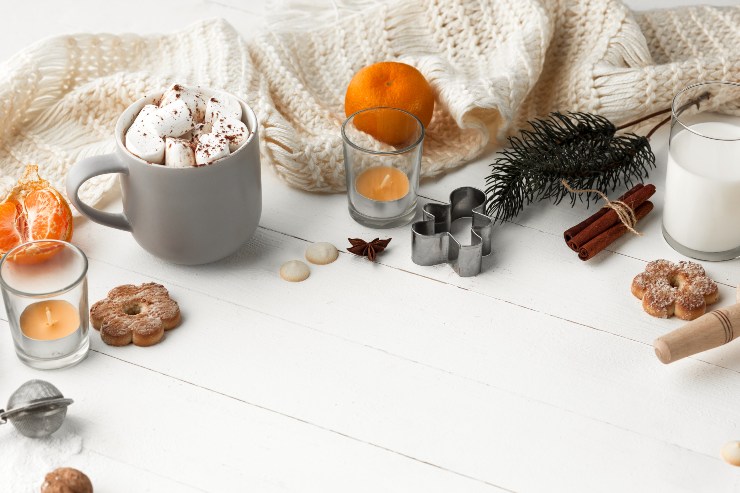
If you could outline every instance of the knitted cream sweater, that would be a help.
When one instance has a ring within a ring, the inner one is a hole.
[[[57,37],[29,47],[0,67],[0,194],[8,190],[27,162],[39,162],[42,174],[61,190],[66,171],[77,159],[114,150],[112,133],[117,116],[133,101],[174,81],[223,88],[247,100],[256,110],[260,123],[262,160],[290,185],[312,191],[340,191],[345,187],[339,127],[344,119],[343,96],[351,76],[362,67],[381,60],[399,60],[418,67],[435,89],[438,104],[425,141],[422,176],[433,176],[476,158],[488,142],[491,129],[501,138],[529,119],[553,111],[582,110],[602,114],[617,123],[668,106],[673,93],[694,80],[740,80],[740,7],[726,8],[699,7],[634,14],[616,0],[405,0],[370,6],[360,14],[341,17],[310,31],[268,32],[246,44],[225,20],[204,21],[172,35],[78,35]],[[93,204],[115,181],[109,176],[90,181],[81,198]]]

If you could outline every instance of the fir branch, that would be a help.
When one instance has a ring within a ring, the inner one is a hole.
[[[530,123],[532,129],[522,131],[520,135],[508,138],[509,146],[491,166],[491,173],[486,179],[486,212],[497,220],[506,221],[515,217],[526,205],[539,200],[551,199],[556,205],[569,196],[573,206],[578,198],[583,201],[583,196],[569,192],[561,185],[561,180],[566,179],[574,189],[595,189],[605,193],[620,186],[631,187],[634,181],[641,181],[648,176],[648,169],[655,167],[655,158],[647,138],[633,134],[615,136],[616,128],[607,118],[587,113],[553,113],[546,119],[538,119]],[[584,196],[587,204],[600,198],[589,193]]]

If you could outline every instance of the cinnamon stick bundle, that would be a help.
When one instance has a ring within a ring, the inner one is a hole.
[[[570,241],[567,241],[568,246],[573,250],[580,253],[582,247],[615,226],[621,224],[619,217],[613,209],[602,209],[592,216],[599,216],[589,222],[590,218],[580,224],[588,223],[583,229],[571,237]],[[629,192],[619,199],[637,214],[637,210],[655,193],[655,186],[650,184],[639,187],[635,187]]]
[[[584,261],[589,260],[627,232],[628,230],[627,226],[620,222],[590,240],[578,249],[578,254],[579,258]],[[634,210],[637,221],[645,217],[654,207],[653,203],[649,201],[645,201]]]
[[[566,243],[570,248],[572,238],[582,231],[587,227],[607,213],[610,210],[606,208],[601,208],[597,212],[580,223],[570,228],[564,232],[564,238]],[[644,186],[644,185],[640,182],[617,199],[619,201],[623,201],[632,194]],[[579,251],[572,247],[571,247],[575,251]]]

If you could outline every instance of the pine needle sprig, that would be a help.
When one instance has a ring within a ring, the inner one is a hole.
[[[607,119],[601,116],[585,113],[553,113],[547,118],[529,122],[532,128],[508,139],[509,145],[491,165],[491,173],[486,179],[486,212],[500,222],[507,221],[515,217],[526,205],[536,201],[550,199],[556,204],[569,196],[573,206],[577,200],[584,201],[584,194],[569,193],[561,184],[561,180],[566,179],[574,189],[594,189],[606,193],[620,186],[631,187],[634,180],[641,181],[648,176],[648,171],[655,166],[655,158],[647,138],[633,134],[615,135],[617,128]],[[601,198],[588,192],[585,197],[586,205]]]

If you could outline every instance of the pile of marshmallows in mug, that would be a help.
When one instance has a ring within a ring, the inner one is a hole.
[[[125,135],[125,146],[131,153],[150,163],[164,165],[170,167],[187,167],[208,165],[234,152],[249,138],[250,132],[242,120],[242,108],[238,100],[224,93],[215,93],[209,94],[196,88],[190,88],[180,84],[175,84],[164,92],[158,105],[148,104],[143,107]]]

